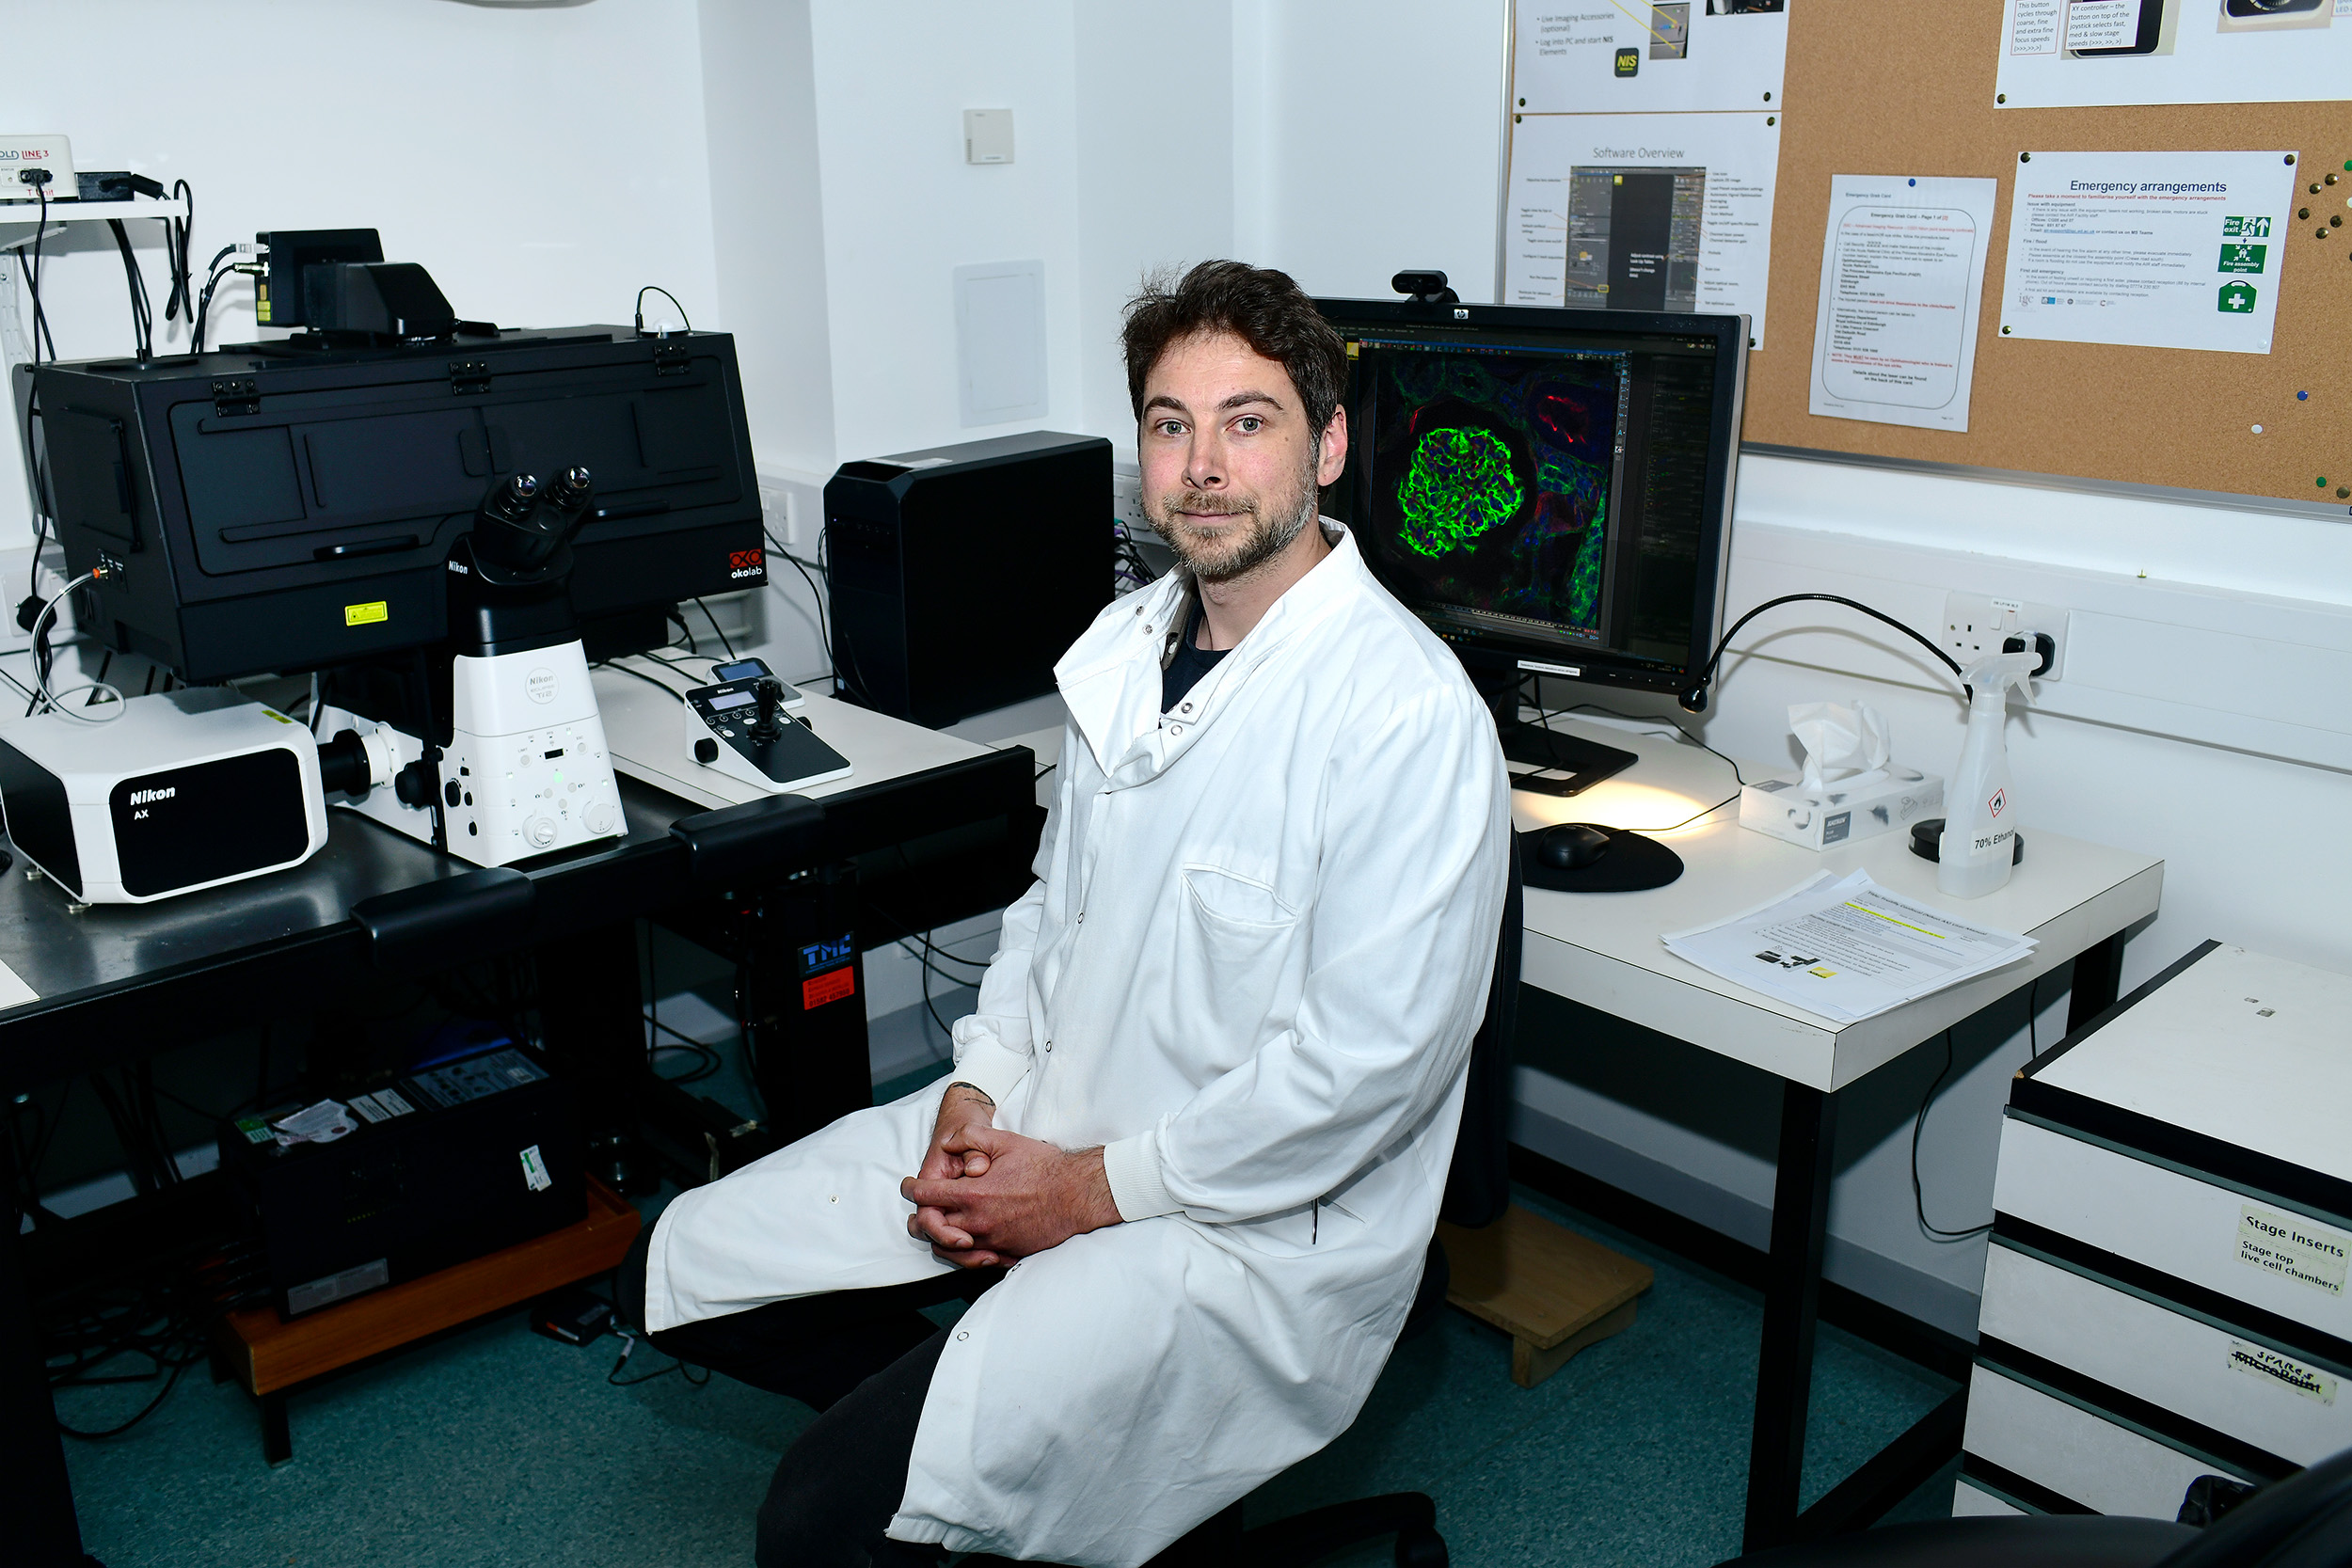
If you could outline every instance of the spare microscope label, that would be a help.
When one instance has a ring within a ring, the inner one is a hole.
[[[2234,1370],[2273,1384],[2282,1386],[2306,1398],[2329,1406],[2335,1404],[2339,1381],[2329,1374],[2268,1347],[2232,1338],[2229,1342],[2229,1364]]]
[[[2244,1205],[2237,1234],[2238,1261],[2341,1297],[2345,1291],[2348,1257],[2352,1257],[2352,1238],[2296,1215]]]
[[[557,694],[558,678],[552,670],[542,667],[531,671],[526,679],[526,689],[531,701],[543,705],[552,702]]]
[[[389,619],[389,601],[374,601],[367,603],[348,605],[344,608],[346,627],[383,623]]]

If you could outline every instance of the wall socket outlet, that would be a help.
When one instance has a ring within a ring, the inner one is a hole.
[[[1112,476],[1112,510],[1114,519],[1127,528],[1132,535],[1139,534],[1156,540],[1158,535],[1143,512],[1140,476],[1115,466]]]
[[[2052,638],[2055,648],[2050,668],[2035,678],[2053,681],[2063,677],[2069,611],[2058,607],[2037,604],[2001,595],[1953,592],[1947,594],[1940,642],[1964,668],[1981,657],[2000,651],[2007,637],[2042,633]]]

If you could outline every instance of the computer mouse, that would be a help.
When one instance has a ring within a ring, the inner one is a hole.
[[[1592,824],[1571,823],[1552,826],[1539,834],[1534,854],[1541,864],[1554,869],[1572,870],[1591,865],[1607,853],[1613,842],[1612,835],[1605,830]]]

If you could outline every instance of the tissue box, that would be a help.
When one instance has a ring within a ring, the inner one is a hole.
[[[1907,832],[1915,821],[1943,814],[1944,782],[1941,777],[1892,765],[1870,774],[1828,782],[1817,791],[1804,788],[1801,775],[1774,775],[1745,784],[1740,798],[1740,823],[1744,827],[1816,850],[1896,831]]]

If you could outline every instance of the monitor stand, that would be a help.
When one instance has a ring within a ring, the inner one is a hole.
[[[1502,749],[1508,762],[1533,765],[1534,771],[1510,773],[1511,788],[1558,797],[1572,797],[1638,763],[1638,754],[1518,719],[1500,727]]]

